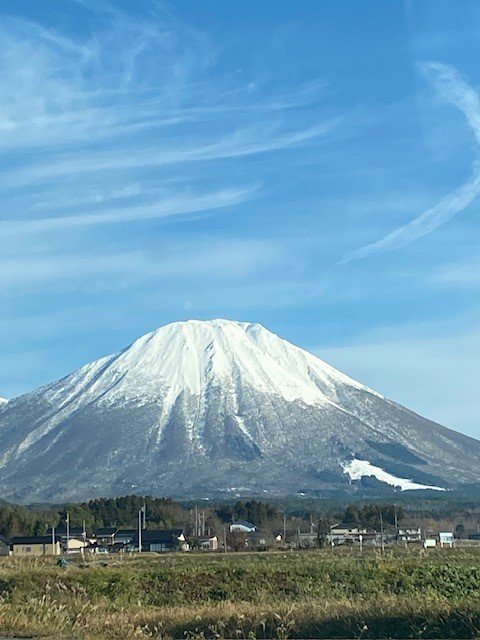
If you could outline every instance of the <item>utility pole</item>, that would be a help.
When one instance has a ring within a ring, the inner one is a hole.
[[[69,547],[70,531],[70,521],[69,514],[67,511],[66,516],[66,552],[68,555],[69,551]]]
[[[383,520],[383,516],[382,512],[380,512],[380,516],[381,534],[381,551],[383,556],[385,551],[384,538],[384,533]]]
[[[84,546],[82,550],[82,554],[83,553],[85,552],[86,544],[86,538],[87,536],[86,531],[86,527],[85,520],[83,520],[83,529],[82,534]]]
[[[224,524],[223,531],[224,548],[224,552],[227,553],[227,549],[226,534],[226,527]]]
[[[283,517],[283,540],[285,546],[286,544],[286,515],[284,512]]]
[[[146,528],[146,501],[144,498],[144,503],[142,509],[142,515],[143,513],[142,520],[142,527],[144,531]]]
[[[396,540],[398,540],[398,523],[397,510],[395,505],[394,507],[394,514],[395,530]]]
[[[56,527],[52,526],[52,554],[55,555],[56,555],[56,551],[55,536],[55,528]]]
[[[198,508],[196,504],[195,505],[195,520],[194,531],[194,535],[197,536],[199,535],[198,518]]]
[[[142,510],[139,510],[138,515],[138,548],[139,554],[142,550]]]

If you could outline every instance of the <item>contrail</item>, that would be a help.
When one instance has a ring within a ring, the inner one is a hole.
[[[427,235],[451,219],[466,208],[480,193],[480,163],[478,159],[474,164],[471,178],[465,183],[407,224],[396,229],[377,241],[359,248],[343,257],[340,263],[347,263],[367,257],[373,254],[399,248]],[[476,141],[480,146],[480,98],[478,94],[460,75],[452,66],[434,62],[421,64],[421,71],[428,76],[434,75],[435,85],[440,95],[460,110],[465,116],[473,131]]]

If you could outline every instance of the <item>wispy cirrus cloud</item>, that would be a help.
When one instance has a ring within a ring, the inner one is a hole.
[[[267,134],[263,131],[249,129],[239,130],[212,144],[198,145],[192,143],[176,142],[173,148],[145,148],[137,150],[134,154],[120,154],[101,151],[82,152],[74,154],[70,153],[59,157],[50,163],[40,160],[28,164],[21,169],[6,170],[0,173],[0,189],[9,190],[44,182],[52,182],[65,177],[74,176],[78,177],[87,174],[147,168],[170,167],[174,165],[238,158],[287,149],[324,135],[333,129],[338,123],[339,119],[333,119],[303,130],[281,134],[273,131]]]
[[[0,223],[0,235],[6,236],[31,233],[47,232],[64,229],[72,229],[80,227],[91,227],[100,225],[137,222],[142,220],[155,219],[163,219],[168,220],[175,217],[206,212],[211,213],[215,211],[236,205],[249,199],[257,189],[253,187],[249,189],[225,190],[204,194],[178,194],[158,200],[150,204],[135,205],[124,207],[118,205],[109,209],[101,209],[93,213],[79,214],[23,220],[14,219]]]
[[[324,84],[311,82],[277,95],[252,95],[250,78],[244,74],[212,74],[218,56],[215,47],[204,34],[175,19],[162,5],[151,2],[147,15],[129,13],[114,3],[77,3],[78,10],[95,14],[95,29],[82,35],[63,32],[27,20],[4,16],[0,28],[0,74],[2,78],[3,98],[0,107],[0,148],[9,160],[0,171],[0,187],[9,199],[26,190],[37,200],[22,211],[22,219],[35,209],[42,189],[68,183],[70,190],[65,206],[75,193],[87,192],[104,181],[104,173],[112,181],[143,183],[145,173],[152,174],[157,188],[170,179],[174,166],[190,180],[195,176],[194,165],[286,150],[306,144],[327,134],[339,122],[335,117],[292,125],[287,112],[320,102]],[[218,173],[219,191],[239,189],[228,180],[225,170]],[[143,206],[144,194],[138,193],[138,204]],[[55,208],[61,210],[64,203],[58,201]],[[7,208],[7,218],[16,217]],[[119,218],[110,217],[111,222],[123,220]]]
[[[174,221],[209,218],[253,200],[269,189],[258,170],[251,174],[237,161],[263,154],[279,154],[316,144],[339,124],[337,116],[296,118],[295,111],[320,104],[325,84],[322,80],[263,94],[248,73],[216,72],[218,53],[208,36],[176,19],[161,3],[146,1],[147,12],[131,12],[117,3],[74,2],[79,18],[88,20],[89,29],[56,28],[3,14],[0,26],[0,73],[3,93],[0,108],[0,189],[4,203],[0,224],[2,287],[14,293],[16,283],[41,282],[45,290],[71,278],[75,290],[80,278],[104,277],[130,262],[129,283],[164,277],[167,265],[151,258],[156,267],[149,271],[130,245],[140,221],[155,220],[164,224]],[[100,226],[116,227],[114,257],[105,258],[104,236],[95,232]],[[187,272],[202,273],[193,249],[182,256]],[[235,236],[230,247],[233,258],[239,251]],[[265,248],[265,260],[275,261],[274,254]],[[44,248],[42,256],[36,255],[39,246]],[[252,245],[252,265],[256,254]],[[205,253],[201,260],[210,264]],[[179,246],[177,237],[169,240]],[[89,246],[88,259],[83,247]]]
[[[365,258],[378,253],[400,248],[431,233],[461,212],[480,195],[480,159],[476,159],[473,166],[473,171],[470,179],[410,222],[397,228],[379,240],[359,248],[344,256],[340,263],[346,263]],[[420,66],[422,72],[427,78],[432,80],[440,96],[463,113],[474,135],[476,142],[480,146],[480,98],[477,92],[452,66],[431,61]]]
[[[294,270],[298,258],[285,243],[278,240],[261,240],[253,238],[221,238],[213,239],[205,237],[194,240],[178,241],[174,244],[169,241],[157,242],[148,249],[108,249],[102,254],[84,248],[83,250],[58,252],[43,249],[32,253],[27,257],[15,255],[14,251],[0,258],[0,289],[2,293],[13,290],[24,294],[32,290],[38,291],[54,284],[65,290],[78,291],[95,287],[99,290],[123,290],[140,281],[166,284],[170,282],[198,282],[206,279],[219,283],[235,283],[247,276],[255,274],[257,279],[271,273],[276,267],[290,264],[290,271]],[[95,286],[90,280],[95,276]]]

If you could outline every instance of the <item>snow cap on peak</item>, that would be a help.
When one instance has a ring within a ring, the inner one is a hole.
[[[178,335],[190,336],[194,340],[201,340],[202,336],[207,337],[214,340],[218,336],[222,335],[225,339],[232,340],[235,336],[238,338],[243,334],[255,340],[263,333],[276,337],[277,336],[258,323],[215,318],[210,320],[205,320],[191,319],[183,321],[176,321],[163,326],[150,333],[145,335],[139,339],[140,341],[147,340],[154,338]]]
[[[235,395],[241,387],[245,386],[270,395],[281,396],[288,401],[298,400],[310,405],[323,404],[337,399],[337,389],[343,385],[365,388],[314,356],[274,334],[260,324],[223,319],[203,320],[192,319],[168,324],[140,338],[119,354],[88,366],[80,371],[97,378],[90,391],[96,390],[99,395],[108,389],[128,397],[147,391],[162,398],[162,402],[173,404],[182,391],[202,397],[210,387],[219,387]],[[102,372],[98,378],[97,366]]]
[[[183,328],[204,328],[205,330],[214,329],[225,330],[229,328],[239,328],[246,332],[256,330],[260,330],[269,331],[260,324],[245,321],[241,321],[219,318],[215,318],[207,320],[203,320],[192,318],[187,320],[171,322],[157,329],[156,332],[160,332],[169,329],[175,329],[179,330]]]

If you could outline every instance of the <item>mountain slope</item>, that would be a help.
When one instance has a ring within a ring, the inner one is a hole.
[[[290,493],[297,490],[342,487],[348,488],[350,478],[361,477],[362,468],[372,475],[410,480],[419,485],[443,488],[480,480],[480,443],[420,417],[349,378],[312,355],[288,343],[257,324],[218,320],[173,323],[141,338],[124,351],[91,363],[65,378],[0,406],[0,488],[2,495],[19,500],[58,500],[137,491],[180,496],[214,494],[228,489]],[[352,464],[356,460],[371,466]]]

